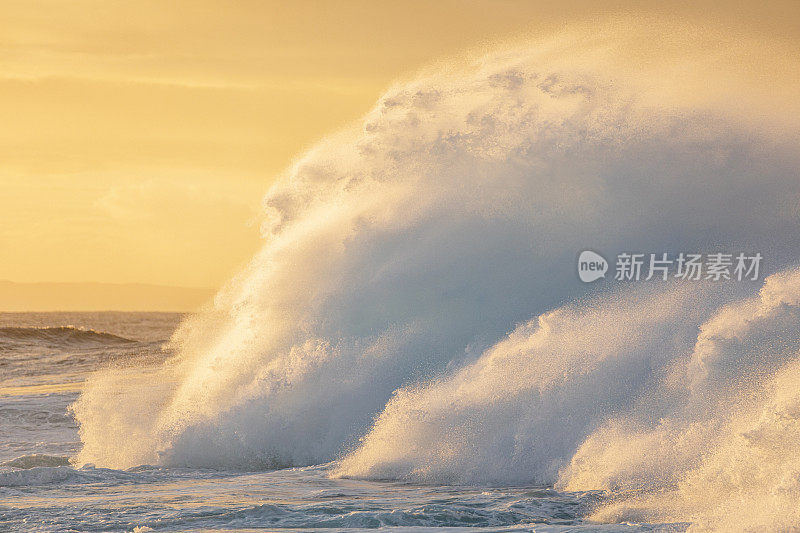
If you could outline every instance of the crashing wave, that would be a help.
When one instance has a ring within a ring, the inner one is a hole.
[[[315,464],[340,459],[338,475],[463,483],[556,483],[560,488],[670,494],[671,500],[624,500],[593,515],[606,521],[659,512],[679,520],[723,516],[736,497],[760,505],[759,491],[775,492],[777,505],[796,502],[792,461],[794,404],[789,385],[794,382],[797,271],[790,269],[800,256],[798,128],[790,113],[770,117],[746,76],[754,56],[773,66],[782,56],[743,39],[683,34],[647,24],[611,38],[598,27],[490,54],[461,67],[431,72],[389,89],[357,129],[328,138],[297,161],[265,197],[264,247],[216,297],[209,311],[187,320],[171,342],[178,353],[154,374],[114,368],[92,377],[73,408],[84,445],[77,462],[124,468],[144,464],[246,469]],[[583,285],[574,273],[576,255],[587,248],[604,252],[759,251],[770,277],[758,296],[759,283],[639,282],[614,291],[610,280]],[[647,73],[625,67],[625,57],[645,44],[659,49],[662,64],[647,64]],[[759,460],[771,464],[751,488],[735,485]],[[727,80],[724,99],[710,98],[704,88],[718,78]],[[713,47],[707,54],[687,54],[686,39]],[[708,498],[681,499],[681,495],[709,487]]]

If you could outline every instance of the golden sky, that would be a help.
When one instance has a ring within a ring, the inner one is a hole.
[[[257,211],[262,194],[291,158],[318,138],[359,118],[393,80],[441,58],[493,42],[555,30],[575,20],[587,21],[619,13],[658,13],[723,24],[738,24],[794,44],[800,31],[798,2],[765,3],[739,2],[713,3],[589,2],[499,0],[485,1],[202,1],[71,1],[0,0],[0,250],[0,278],[20,282],[87,281],[215,287],[258,248]]]

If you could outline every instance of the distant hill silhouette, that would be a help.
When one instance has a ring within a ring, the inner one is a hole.
[[[0,311],[95,311],[108,310],[131,311],[194,311],[214,294],[212,289],[178,287],[143,284],[77,283],[57,283],[53,282],[33,283],[19,283],[0,280]]]

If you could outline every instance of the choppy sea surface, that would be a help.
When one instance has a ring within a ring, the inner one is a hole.
[[[174,313],[0,313],[0,531],[173,531],[206,530],[240,531],[257,530],[369,530],[422,531],[444,528],[448,531],[681,531],[681,525],[589,524],[581,518],[602,495],[598,493],[561,493],[545,486],[447,486],[329,478],[330,464],[265,471],[232,471],[208,469],[171,468],[143,465],[123,470],[100,468],[88,464],[76,469],[69,461],[81,450],[79,428],[69,408],[78,396],[83,382],[90,373],[102,367],[159,364],[170,354],[161,348],[182,317]]]

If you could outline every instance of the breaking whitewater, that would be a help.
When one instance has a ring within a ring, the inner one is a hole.
[[[670,530],[772,531],[800,529],[800,268],[800,132],[785,90],[763,86],[768,72],[797,72],[796,52],[708,33],[681,35],[658,24],[642,23],[625,34],[579,29],[533,44],[518,45],[424,73],[392,87],[356,127],[331,136],[297,159],[264,198],[263,248],[202,312],[184,320],[158,357],[136,358],[136,364],[104,364],[87,378],[69,412],[79,437],[71,466],[19,462],[0,473],[3,518],[13,527],[34,523],[41,509],[25,509],[19,491],[35,499],[95,487],[98,507],[126,506],[115,493],[143,498],[146,515],[121,514],[99,529],[122,529],[137,524],[158,529],[475,527],[487,530]],[[764,256],[758,279],[616,281],[611,275],[586,284],[577,275],[577,256],[588,249],[610,258],[625,252],[747,252]],[[54,530],[84,524],[77,519],[53,518]]]

